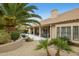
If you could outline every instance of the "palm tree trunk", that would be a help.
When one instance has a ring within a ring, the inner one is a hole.
[[[56,56],[60,56],[60,49],[57,49],[57,51],[55,55]]]
[[[6,26],[6,30],[8,33],[12,32],[16,30],[15,26]]]
[[[47,56],[51,56],[51,54],[49,52],[48,48],[46,49],[47,55]]]

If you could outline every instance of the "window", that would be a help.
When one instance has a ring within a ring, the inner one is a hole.
[[[69,26],[65,27],[57,27],[57,37],[66,37],[70,39],[71,39],[71,27]],[[79,26],[73,26],[72,32],[72,36],[73,40],[79,40]]]
[[[70,39],[71,39],[71,27],[57,27],[57,37],[66,37]],[[61,29],[60,30],[60,28],[61,28]],[[60,33],[60,31],[61,31],[61,32]]]
[[[71,27],[67,27],[67,36],[70,40],[71,38]]]
[[[57,27],[57,37],[60,37],[60,27]]]
[[[78,40],[79,38],[79,27],[78,26],[74,26],[73,29],[73,40]]]
[[[67,33],[66,34],[67,30],[66,32],[66,27],[61,27],[61,37],[66,37]]]

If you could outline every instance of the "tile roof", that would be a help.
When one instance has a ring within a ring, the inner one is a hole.
[[[79,8],[78,8],[71,10],[61,14],[55,18],[49,18],[44,20],[40,22],[42,26],[44,25],[53,24],[66,21],[74,20],[79,19]],[[39,25],[35,25],[33,26],[37,26]]]

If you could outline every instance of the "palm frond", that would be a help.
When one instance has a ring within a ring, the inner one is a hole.
[[[3,10],[0,8],[0,16],[3,16],[4,14]]]
[[[68,46],[68,42],[59,38],[55,38],[57,39],[53,39],[52,44],[55,45],[58,49],[63,50],[69,52],[69,51],[73,51],[69,45]]]
[[[21,23],[36,23],[40,25],[40,22],[36,20],[32,19],[28,19],[30,20],[20,20]]]
[[[17,11],[16,14],[17,17],[25,17],[23,16],[27,15],[29,14],[24,10],[19,10],[21,11]]]
[[[0,24],[0,29],[4,29],[5,26],[2,24]]]
[[[40,40],[38,46],[37,44],[36,50],[43,49],[41,48],[46,49],[47,49],[48,45],[48,39],[44,39],[46,40]]]
[[[43,46],[42,45],[38,45],[35,49],[36,50],[42,49]]]
[[[9,3],[8,6],[10,14],[13,16],[15,15],[17,7],[16,8],[16,3]]]
[[[7,4],[2,3],[4,4],[0,4],[0,9],[1,7],[2,13],[3,11],[5,15],[8,15],[8,11],[9,13],[8,8],[8,4],[6,3]]]
[[[33,12],[34,14],[34,10],[38,10],[38,8],[36,6],[33,5],[27,6],[23,9],[29,12]]]
[[[26,18],[33,18],[33,17],[37,18],[42,19],[41,16],[40,16],[36,14],[30,14],[26,15]]]
[[[17,3],[16,7],[17,7],[16,11],[22,10],[24,7],[28,5],[28,3]]]
[[[35,12],[33,11],[38,9],[36,6],[30,5],[27,3],[2,3],[4,4],[0,4],[0,16],[2,17],[0,17],[3,21],[4,25],[8,25],[11,26],[12,24],[15,28],[18,24],[23,24],[30,25],[25,23],[33,23],[36,24],[34,23],[40,24],[39,21],[34,20],[34,17],[36,19],[37,18],[41,19],[41,16],[40,16],[36,14],[31,12]],[[5,20],[5,21],[4,22],[4,20]],[[10,28],[11,27],[9,27],[9,28]]]
[[[21,24],[23,25],[32,27],[32,25],[31,24],[23,23],[25,24]]]

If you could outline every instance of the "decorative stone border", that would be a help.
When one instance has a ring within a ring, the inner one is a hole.
[[[19,39],[14,42],[11,42],[6,44],[0,45],[0,53],[5,52],[6,52],[17,49],[18,48],[23,45],[24,41],[23,39]]]

